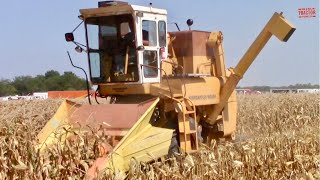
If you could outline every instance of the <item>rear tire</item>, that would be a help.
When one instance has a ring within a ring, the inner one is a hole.
[[[172,133],[171,143],[169,147],[168,154],[169,157],[172,157],[178,155],[180,153],[179,138],[178,134],[179,134],[178,124],[177,115],[175,112],[171,112],[166,115],[166,116],[168,119],[167,124],[166,122],[166,127],[167,127],[174,130],[173,135]]]
[[[168,155],[169,157],[178,156],[176,155],[180,154],[180,149],[179,142],[178,138],[177,133],[178,132],[174,131],[172,136],[171,143],[169,147]]]
[[[180,149],[179,132],[178,126],[177,123],[178,122],[176,119],[176,125],[174,125],[175,129],[175,131],[173,133],[170,146],[169,147],[169,151],[168,153],[169,157],[175,156],[181,153]],[[195,130],[196,129],[195,125],[195,121],[194,119],[190,117],[189,119],[190,127],[191,130]],[[199,144],[202,143],[203,139],[201,135],[201,129],[198,129],[197,135]]]

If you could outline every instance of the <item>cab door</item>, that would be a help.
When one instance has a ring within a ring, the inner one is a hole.
[[[144,47],[145,50],[139,51],[139,62],[141,67],[141,71],[142,83],[153,83],[160,82],[161,75],[160,64],[161,59],[159,55],[161,47],[159,46],[164,44],[159,37],[159,22],[161,25],[162,30],[160,34],[163,34],[163,26],[166,32],[166,25],[164,27],[163,24],[166,24],[166,15],[152,14],[148,13],[144,13],[142,18],[141,16],[139,21],[140,25],[140,36],[138,42],[139,45]]]

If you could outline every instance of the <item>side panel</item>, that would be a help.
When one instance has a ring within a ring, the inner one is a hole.
[[[99,92],[99,94],[104,95],[122,95],[139,94],[150,94],[150,84],[112,84],[109,85],[100,85]]]
[[[118,95],[141,94],[150,94],[155,96],[166,95],[170,96],[172,92],[172,95],[180,96],[184,96],[188,98],[193,101],[194,105],[198,106],[201,105],[208,105],[215,104],[219,103],[220,99],[220,89],[221,85],[219,79],[215,77],[187,77],[185,78],[165,78],[161,83],[141,84],[116,84],[104,86],[102,84],[100,87],[99,93],[105,95]]]
[[[185,93],[187,98],[189,98],[196,106],[201,105],[217,104],[220,100],[220,95],[219,97],[220,91],[220,87],[221,87],[219,79],[215,77],[206,77],[204,78],[188,78],[184,80],[183,80],[185,84],[186,88],[186,92]],[[181,89],[182,87],[183,93],[184,91],[183,83]]]
[[[221,85],[219,79],[215,77],[187,77],[185,78],[172,78],[164,79],[160,85],[151,85],[151,94],[152,94],[158,97],[159,93],[163,94],[165,93],[170,96],[170,89],[174,93],[180,93],[180,95],[189,98],[195,106],[204,105],[217,104],[220,100],[220,89]]]

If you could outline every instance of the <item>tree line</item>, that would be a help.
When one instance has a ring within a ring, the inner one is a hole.
[[[255,86],[239,87],[236,88],[240,89],[250,89],[255,91],[268,92],[271,90],[269,89],[319,89],[319,84],[310,84],[312,83],[300,84],[298,82],[298,84],[286,86],[280,86],[276,87],[268,86]]]
[[[38,75],[34,77],[30,76],[16,76],[13,80],[5,79],[0,79],[0,96],[19,95],[29,95],[35,92],[59,91],[68,90],[86,90],[86,81],[83,79],[77,76],[72,72],[65,72],[61,74],[57,71],[53,70],[49,70],[43,75]]]

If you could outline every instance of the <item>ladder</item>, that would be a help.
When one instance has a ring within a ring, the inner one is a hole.
[[[194,152],[198,150],[198,140],[197,127],[196,114],[196,110],[195,106],[190,99],[182,96],[181,97],[177,97],[171,98],[175,101],[175,105],[177,112],[178,110],[178,122],[179,132],[180,148],[185,152],[190,153]],[[195,123],[190,126],[190,121],[192,117]],[[195,127],[190,127],[193,126]]]

